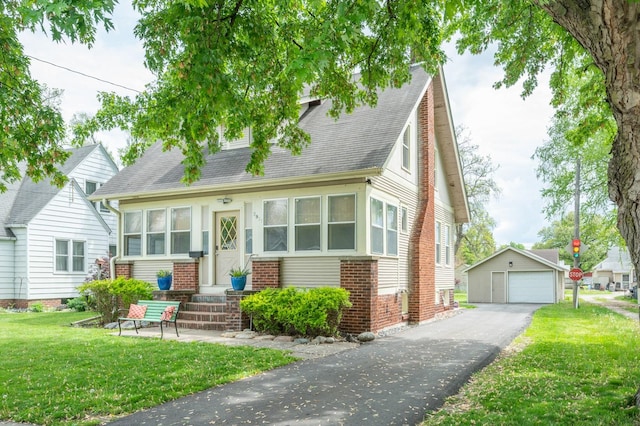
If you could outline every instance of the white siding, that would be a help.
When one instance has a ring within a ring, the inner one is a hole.
[[[393,294],[399,289],[402,282],[402,287],[404,288],[406,284],[406,275],[401,277],[401,272],[399,269],[399,259],[393,258],[380,258],[378,262],[378,294]]]
[[[442,234],[441,249],[441,263],[436,266],[435,274],[436,284],[436,294],[438,290],[454,289],[455,281],[455,272],[454,268],[455,262],[455,257],[453,251],[454,247],[454,229],[455,231],[453,212],[450,207],[444,206],[440,203],[436,203],[435,208],[435,213],[436,221],[439,221],[442,225],[441,230]],[[446,259],[445,232],[446,228],[445,224],[449,226],[450,234],[450,260],[449,264],[446,264]]]
[[[78,294],[76,288],[83,283],[88,271],[89,265],[105,254],[109,243],[107,232],[95,216],[95,210],[76,191],[72,183],[68,183],[29,224],[29,253],[28,257],[29,269],[29,299],[74,297]],[[72,240],[85,242],[85,272],[55,273],[55,243],[56,239]]]
[[[0,240],[0,299],[11,299],[15,298],[14,281],[14,258],[15,240]]]
[[[404,127],[400,133],[385,166],[385,173],[394,175],[400,178],[404,181],[403,185],[415,186],[418,184],[419,172],[418,166],[420,158],[418,151],[418,147],[417,136],[418,132],[417,115],[417,106],[411,113]],[[410,166],[408,170],[402,167],[403,161],[403,142],[404,132],[409,127],[410,135]]]
[[[29,272],[28,271],[28,259],[29,253],[27,245],[28,239],[28,232],[26,228],[12,228],[12,231],[16,237],[14,257],[14,268],[15,274],[14,278],[15,288],[15,297],[21,299],[26,299],[28,295]]]
[[[69,174],[69,178],[75,179],[83,190],[86,189],[85,185],[86,181],[89,181],[98,183],[98,187],[110,180],[117,172],[113,164],[110,159],[106,157],[107,153],[99,147],[97,147]],[[117,219],[116,215],[110,212],[104,212],[98,207],[98,211],[109,227],[111,231],[109,238],[109,244],[115,245],[117,240]],[[118,208],[118,202],[113,202],[113,207]],[[103,255],[107,255],[106,250]]]
[[[281,267],[281,281],[284,287],[340,287],[340,262],[339,258],[333,257],[310,257],[308,258],[287,258],[282,260]]]
[[[172,270],[173,266],[172,262],[164,260],[165,261],[155,260],[151,260],[149,261],[140,261],[135,263],[133,270],[133,276],[137,279],[149,282],[157,286],[157,275],[156,275],[159,270]]]

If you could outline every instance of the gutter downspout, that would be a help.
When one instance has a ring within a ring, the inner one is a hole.
[[[101,201],[106,208],[117,216],[117,232],[116,253],[110,260],[109,270],[111,280],[115,279],[115,262],[120,258],[120,254],[121,246],[119,239],[119,231],[122,225],[122,213],[118,210],[111,206],[106,198]]]

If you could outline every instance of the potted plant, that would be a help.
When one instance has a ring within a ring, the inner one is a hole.
[[[158,286],[160,290],[169,290],[171,286],[172,282],[172,271],[166,270],[159,270],[157,273],[157,280]]]
[[[245,289],[246,283],[246,279],[250,272],[245,266],[245,268],[237,267],[238,268],[233,268],[228,272],[231,277],[231,283],[234,291],[241,291]]]

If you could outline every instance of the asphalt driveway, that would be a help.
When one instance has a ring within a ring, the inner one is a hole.
[[[237,382],[217,387],[115,420],[111,425],[233,425],[259,424],[282,425],[414,425],[422,421],[426,412],[439,408],[447,396],[455,394],[474,372],[489,364],[501,350],[505,347],[529,325],[533,312],[542,305],[526,304],[496,305],[479,303],[478,308],[464,311],[460,314],[446,319],[425,323],[363,345],[359,348],[320,358],[301,361]]]

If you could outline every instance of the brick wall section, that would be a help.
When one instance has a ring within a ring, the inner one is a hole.
[[[431,83],[420,104],[418,113],[420,156],[421,167],[422,171],[419,180],[420,193],[416,217],[410,242],[410,283],[409,306],[409,321],[414,324],[435,317],[435,244],[434,240],[435,228],[434,189],[435,139],[434,116],[433,83]]]
[[[161,290],[153,290],[152,300],[167,301],[181,301],[181,308],[179,309],[184,309],[187,303],[191,301],[191,296],[196,292],[192,290],[169,290],[165,291]]]
[[[454,309],[454,290],[450,289],[448,290],[440,290],[440,294],[439,296],[440,300],[439,304],[435,306],[436,313],[446,312]],[[447,303],[445,303],[445,299],[447,299]]]
[[[402,296],[399,292],[398,294],[382,295],[377,295],[377,312],[376,331],[378,331],[391,326],[397,325],[403,321],[402,314]]]
[[[131,278],[133,275],[133,263],[129,262],[120,262],[116,261],[115,270],[116,278],[118,277]]]
[[[172,290],[180,291],[183,290],[192,291],[198,294],[199,288],[199,259],[186,259],[183,261],[174,261],[173,266]]]
[[[268,288],[280,288],[280,258],[252,258],[252,275],[251,286],[252,290],[262,290]]]
[[[352,333],[360,333],[366,331],[379,331],[377,317],[378,271],[378,261],[374,258],[346,258],[341,260],[340,265],[340,279],[341,287],[350,292],[350,300],[353,306],[345,312],[339,327],[341,331]]]
[[[226,317],[226,330],[235,331],[241,331],[250,327],[250,317],[241,311],[240,306],[240,301],[245,297],[252,294],[257,293],[257,291],[236,291],[228,290],[225,292],[226,298],[226,305],[225,309]]]

